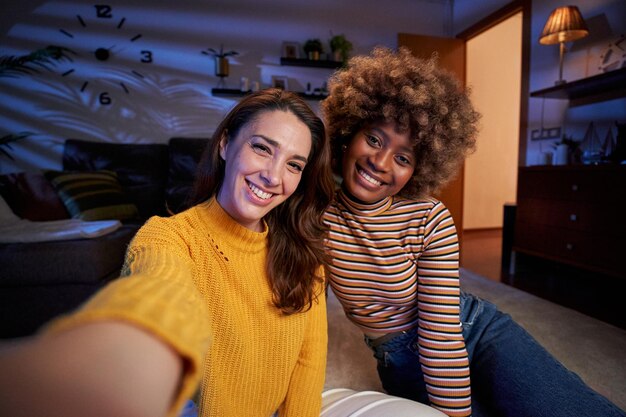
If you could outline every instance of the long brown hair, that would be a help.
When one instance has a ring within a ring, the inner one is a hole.
[[[330,150],[323,123],[303,100],[294,93],[273,88],[260,91],[246,96],[233,108],[216,129],[198,165],[193,191],[187,203],[187,207],[198,204],[217,194],[224,180],[225,164],[219,154],[219,142],[224,136],[230,141],[235,139],[241,129],[258,118],[264,112],[280,110],[292,113],[309,128],[312,140],[311,152],[296,191],[284,202],[265,216],[268,227],[268,241],[269,249],[267,270],[274,297],[274,303],[285,315],[308,310],[316,297],[315,283],[323,281],[320,266],[327,264],[324,246],[326,231],[322,216],[333,196],[333,182],[330,165]]]

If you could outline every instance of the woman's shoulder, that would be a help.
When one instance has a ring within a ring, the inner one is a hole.
[[[396,195],[391,206],[395,209],[412,209],[431,210],[436,207],[445,207],[444,203],[434,197],[428,196],[410,198]]]
[[[198,230],[199,216],[201,215],[195,206],[182,212],[165,217],[161,216],[154,216],[149,218],[139,230],[136,237],[157,235],[162,236],[184,235]]]

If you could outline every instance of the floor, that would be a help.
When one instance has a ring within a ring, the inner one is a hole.
[[[502,241],[502,229],[490,229],[486,230],[465,230],[463,233],[461,255],[461,266],[471,271],[495,281],[500,281]]]
[[[626,280],[600,275],[518,253],[515,256],[515,274],[501,274],[502,245],[503,239],[501,228],[488,230],[464,230],[461,251],[461,266],[468,270],[495,281],[502,282],[556,303],[576,310],[619,327],[626,329],[626,305],[623,301],[623,296],[626,292]]]

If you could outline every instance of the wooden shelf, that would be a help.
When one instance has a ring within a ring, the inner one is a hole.
[[[211,91],[212,95],[218,97],[242,97],[248,94],[249,94],[249,92],[245,92],[238,89],[215,88],[214,88]]]
[[[250,94],[250,91],[246,92],[236,89],[213,88],[211,91],[212,95],[216,97],[242,97]],[[325,94],[317,94],[319,95],[311,94],[307,94],[303,92],[296,92],[299,96],[307,100],[317,101],[322,100],[328,96]]]
[[[577,106],[626,97],[626,67],[567,83],[535,91],[530,93],[530,97],[535,97],[557,99],[565,99],[570,100],[570,107]]]
[[[298,66],[302,67],[325,68],[334,69],[339,68],[344,64],[341,62],[326,60],[314,60],[295,58],[280,58],[280,64],[284,66]]]

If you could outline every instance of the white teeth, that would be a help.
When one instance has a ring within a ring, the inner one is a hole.
[[[273,194],[265,192],[261,190],[253,184],[249,183],[249,187],[255,195],[264,200],[270,198]]]
[[[358,170],[359,174],[365,179],[372,184],[375,185],[379,186],[383,184],[379,181],[378,181],[370,176],[365,172],[361,170]]]

